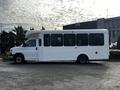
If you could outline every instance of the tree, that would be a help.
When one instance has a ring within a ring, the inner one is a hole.
[[[12,31],[8,33],[8,42],[9,46],[8,47],[9,49],[15,46],[15,35]]]
[[[13,31],[15,32],[15,41],[17,46],[21,44],[25,41],[25,33],[28,32],[21,27],[23,26],[17,26],[19,27],[14,27]]]
[[[5,53],[7,51],[11,48],[15,46],[16,45],[14,44],[19,45],[24,42],[25,38],[26,29],[25,31],[22,27],[23,26],[19,26],[17,27],[16,27],[12,30],[15,32],[10,31],[12,32],[6,32],[5,30],[1,32],[0,37],[0,45],[1,53]],[[16,43],[15,44],[15,42],[16,42]]]
[[[17,46],[21,44],[25,41],[25,36],[26,30],[23,29],[22,26],[17,26],[19,27],[14,27],[13,31],[16,33],[15,39],[16,43]]]
[[[13,32],[9,32],[9,33],[5,31],[2,31],[0,35],[0,45],[1,53],[4,53],[10,49],[10,48],[15,46],[15,34]]]
[[[5,53],[6,49],[7,51],[8,41],[8,33],[4,31],[2,31],[0,36],[1,42],[0,46],[1,48],[1,53]]]

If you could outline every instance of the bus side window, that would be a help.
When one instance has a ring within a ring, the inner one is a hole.
[[[50,46],[50,34],[44,34],[44,46]]]
[[[100,33],[93,33],[89,34],[89,45],[92,46],[100,46],[104,45],[104,34]]]
[[[64,46],[75,46],[75,34],[64,34]]]
[[[51,34],[51,46],[63,46],[63,35],[61,34]]]
[[[77,46],[88,46],[88,34],[77,34]]]

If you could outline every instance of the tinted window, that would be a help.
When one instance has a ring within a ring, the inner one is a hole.
[[[75,46],[75,34],[64,34],[64,46]]]
[[[87,46],[88,44],[88,34],[77,34],[77,46]]]
[[[63,35],[61,34],[51,34],[51,45],[54,46],[63,46]]]
[[[44,37],[44,46],[50,46],[50,35],[49,34],[45,34]]]
[[[41,39],[39,39],[39,46],[41,46]]]
[[[90,34],[89,37],[89,45],[94,46],[104,45],[104,34],[97,33],[95,34]]]
[[[32,40],[30,40],[25,43],[26,45],[26,47],[35,47],[36,45],[36,40],[34,39]]]

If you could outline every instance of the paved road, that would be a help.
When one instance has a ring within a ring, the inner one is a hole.
[[[89,64],[81,65],[82,64],[64,63],[44,63],[26,64],[22,64],[22,65],[10,63],[11,62],[0,62],[0,90],[120,90],[120,62],[93,62]]]

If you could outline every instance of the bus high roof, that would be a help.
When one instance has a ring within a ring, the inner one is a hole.
[[[95,31],[100,32],[106,32],[108,30],[106,29],[71,29],[69,30],[36,30],[28,31],[26,34],[26,38],[27,38],[31,37],[35,35],[36,36],[40,35],[39,34],[44,32],[45,33],[51,33],[53,32],[56,33],[54,32],[58,33],[58,32],[62,33],[67,32],[72,32],[70,31],[75,32],[80,32],[78,31],[83,32],[97,32]]]

